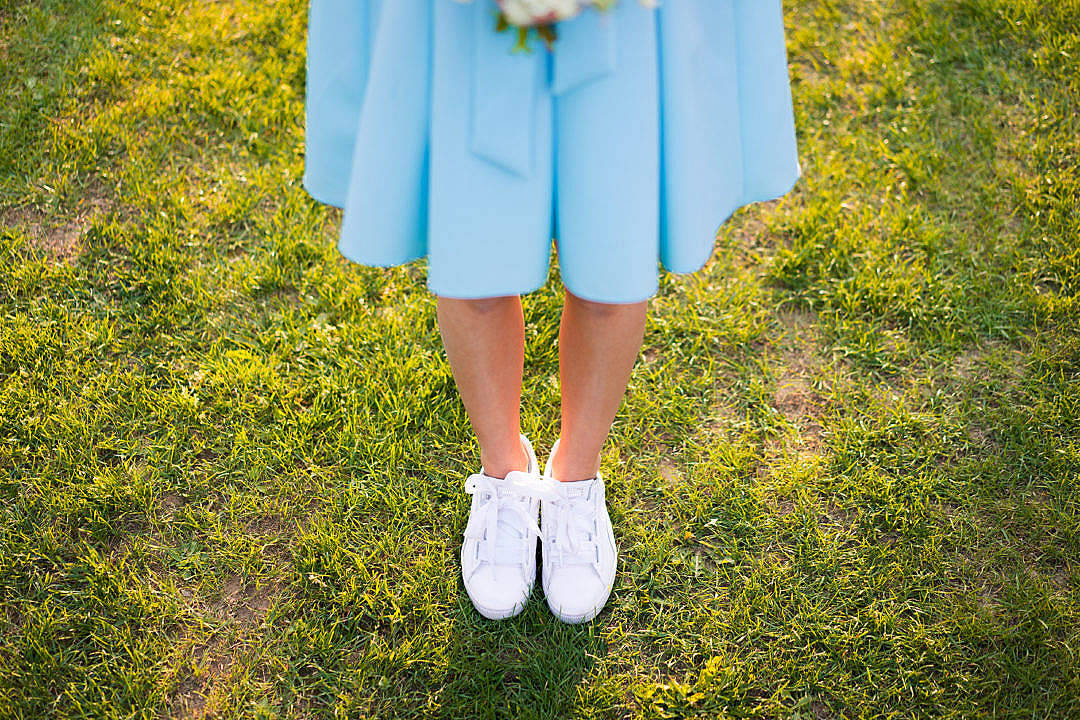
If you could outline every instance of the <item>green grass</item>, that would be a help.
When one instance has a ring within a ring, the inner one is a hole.
[[[1080,717],[1080,6],[1076,0],[796,0],[784,4],[804,178],[785,200],[744,210],[722,228],[711,264],[696,276],[665,276],[651,309],[646,341],[603,459],[621,562],[611,605],[592,625],[568,627],[551,618],[538,591],[523,616],[498,624],[478,617],[462,589],[456,555],[468,508],[461,482],[478,467],[478,451],[442,350],[422,263],[386,271],[349,265],[334,249],[339,214],[312,201],[301,188],[305,2],[94,0],[0,0],[0,698],[0,717],[534,717],[639,718]],[[528,332],[523,427],[545,456],[558,426],[556,333],[562,295],[554,263],[549,285],[525,298]]]

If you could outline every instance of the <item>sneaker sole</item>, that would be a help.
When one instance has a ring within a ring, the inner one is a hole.
[[[549,600],[547,603],[549,609],[554,616],[562,622],[568,624],[580,624],[590,621],[600,614],[610,598],[610,589],[599,605],[593,609],[583,613],[573,614],[565,613],[553,606]]]
[[[468,593],[468,589],[466,588],[470,601],[479,614],[490,620],[502,620],[517,616],[523,612],[528,603],[528,599],[531,595],[531,588],[525,599],[516,604],[513,608],[507,609],[494,609],[488,608],[479,603]]]

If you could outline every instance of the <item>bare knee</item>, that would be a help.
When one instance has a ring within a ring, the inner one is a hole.
[[[598,318],[607,318],[628,314],[637,315],[646,304],[647,300],[629,303],[611,303],[588,300],[574,294],[564,288],[566,302],[574,305],[575,309]]]
[[[455,298],[443,296],[438,296],[438,304],[443,307],[452,309],[456,311],[479,315],[489,315],[504,310],[509,306],[513,306],[520,298],[516,295],[481,298]]]

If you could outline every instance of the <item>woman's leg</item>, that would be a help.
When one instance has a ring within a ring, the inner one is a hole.
[[[519,295],[479,299],[437,298],[437,316],[440,331],[455,381],[481,448],[481,464],[488,475],[501,478],[512,470],[528,470],[528,457],[519,437],[519,416],[524,350],[524,322]]]
[[[624,394],[629,377],[643,341],[648,301],[625,304],[599,303],[582,299],[566,291],[559,338],[562,421],[558,451],[551,459],[553,476],[564,482],[594,478],[599,471],[600,453]]]

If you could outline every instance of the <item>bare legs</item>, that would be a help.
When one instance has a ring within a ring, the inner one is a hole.
[[[562,408],[561,438],[557,455],[552,458],[552,474],[562,481],[589,479],[598,473],[600,453],[618,409],[643,338],[648,301],[628,304],[612,304],[587,301],[566,291],[560,330],[560,373]],[[519,296],[474,300],[438,297],[438,322],[455,380],[481,447],[481,462],[489,476],[501,477],[511,470],[526,470],[527,461],[519,440],[519,411],[523,360],[524,326]]]
[[[528,470],[528,458],[519,438],[519,413],[524,351],[524,324],[519,295],[472,300],[437,297],[437,315],[440,331],[455,381],[481,448],[481,463],[486,473],[493,477],[503,477],[512,470]]]
[[[566,291],[560,330],[559,345],[562,412],[558,452],[552,459],[552,476],[563,481],[575,481],[595,477],[599,469],[600,453],[620,404],[643,339],[648,301],[628,304],[597,303],[580,298]]]

